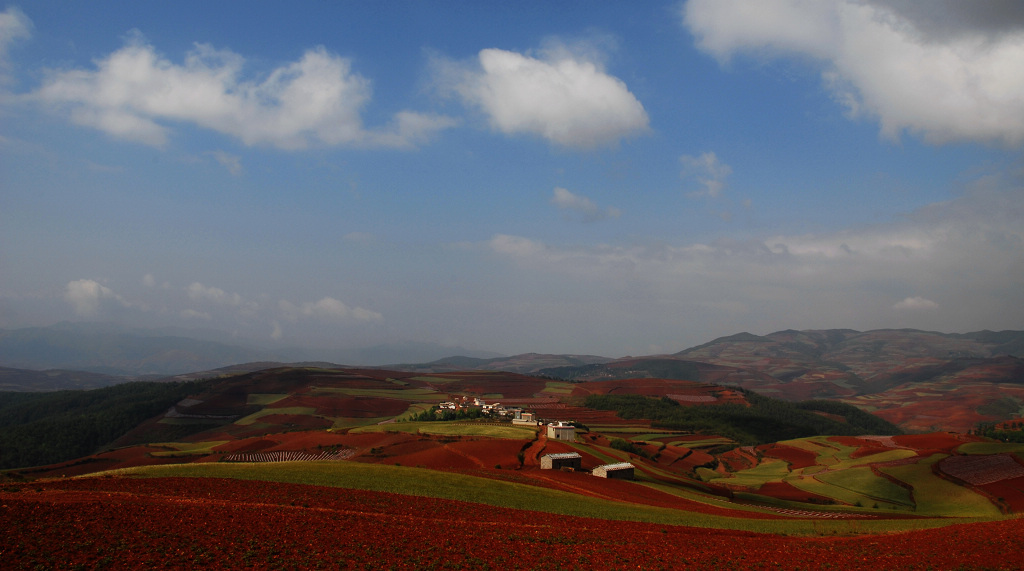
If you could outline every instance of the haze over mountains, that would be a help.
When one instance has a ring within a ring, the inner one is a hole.
[[[51,327],[0,331],[0,389],[28,391],[99,387],[140,378],[200,378],[258,370],[284,363],[324,366],[385,366],[390,369],[429,373],[475,370],[500,371],[578,381],[648,378],[675,379],[738,386],[785,400],[838,399],[874,413],[909,430],[970,429],[979,422],[1009,419],[1024,412],[1024,331],[978,332],[951,334],[904,329],[860,332],[846,329],[796,331],[786,330],[762,336],[740,333],[666,355],[619,357],[528,353],[520,355],[456,354],[461,349],[427,344],[376,347],[357,351],[259,348],[253,345],[226,343],[207,331],[199,338],[186,336],[180,331],[130,330],[102,324],[62,324]]]
[[[212,330],[167,328],[163,329],[144,329],[124,327],[108,323],[74,323],[64,322],[52,326],[0,330],[0,367],[41,370],[52,369],[75,370],[121,376],[174,375],[214,369],[242,363],[262,361],[289,362],[324,361],[357,365],[381,365],[398,362],[426,362],[457,354],[478,357],[494,357],[499,354],[418,342],[395,343],[356,349],[267,348],[250,341]]]

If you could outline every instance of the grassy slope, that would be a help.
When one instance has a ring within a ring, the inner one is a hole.
[[[132,468],[103,473],[147,477],[211,477],[271,481],[368,490],[467,501],[497,506],[559,514],[606,519],[796,535],[875,533],[937,527],[981,519],[952,519],[946,518],[887,520],[817,520],[797,519],[769,520],[711,515],[598,499],[550,489],[459,474],[437,472],[425,469],[346,462],[283,462],[260,464],[181,464]]]
[[[495,438],[531,440],[534,436],[537,429],[519,427],[508,425],[501,426],[489,424],[466,422],[399,422],[380,425],[370,425],[352,429],[350,433],[377,432],[407,432],[415,434],[429,434],[445,436],[482,436]]]

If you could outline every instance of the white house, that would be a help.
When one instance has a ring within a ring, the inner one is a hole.
[[[575,441],[575,427],[572,426],[563,422],[558,422],[547,425],[547,437],[551,439],[569,441]]]

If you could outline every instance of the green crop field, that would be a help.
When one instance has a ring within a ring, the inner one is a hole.
[[[280,414],[283,415],[304,415],[311,416],[315,415],[316,408],[311,407],[285,407],[281,408],[265,408],[261,410],[235,421],[235,424],[244,426],[251,425],[258,421],[261,417]]]
[[[956,450],[964,454],[975,455],[981,455],[1007,453],[1012,453],[1024,459],[1024,444],[1018,443],[986,442],[973,442],[960,445]]]
[[[831,470],[843,471],[847,469],[866,465],[870,463],[877,463],[898,460],[913,457],[917,454],[914,451],[905,449],[893,449],[884,451],[865,457],[854,459],[850,458],[848,451],[841,451],[832,458],[836,461],[828,467]]]
[[[913,486],[915,500],[917,504],[916,513],[920,515],[937,516],[981,517],[995,517],[1001,512],[986,498],[966,488],[940,478],[932,472],[931,465],[948,455],[936,454],[916,464],[900,466],[880,467],[881,471]]]
[[[665,431],[663,432],[655,432],[637,435],[632,438],[633,440],[642,441],[649,441],[664,438],[669,438],[681,436],[686,436],[688,434],[676,432]]]
[[[407,432],[415,434],[428,434],[446,436],[482,436],[494,438],[531,440],[534,436],[537,430],[522,427],[466,422],[397,422],[385,424],[364,426],[352,429],[350,433],[379,432]]]
[[[345,417],[330,418],[333,423],[331,427],[328,431],[333,431],[345,429],[349,429],[367,426],[377,425],[394,419],[394,417],[353,418]]]
[[[882,477],[875,475],[869,467],[856,467],[837,471],[831,471],[820,474],[817,478],[823,482],[864,496],[862,503],[866,508],[878,503],[882,508],[911,508],[914,504],[910,491]]]
[[[728,476],[721,476],[721,483],[757,488],[769,481],[778,481],[790,474],[787,462],[780,460],[766,460],[752,468],[736,472]]]
[[[609,425],[592,424],[588,426],[591,432],[598,433],[627,434],[637,435],[652,432],[652,427],[644,425],[621,425],[623,424]],[[670,434],[670,432],[665,433]]]
[[[540,392],[559,395],[570,395],[576,386],[571,383],[555,381],[548,381],[545,388]]]
[[[154,452],[149,453],[155,457],[177,457],[189,455],[206,455],[212,453],[212,449],[216,447],[230,442],[226,440],[190,443],[192,442],[178,442],[154,443],[149,446],[158,447],[171,448],[171,450]]]
[[[290,396],[289,394],[279,394],[269,393],[265,394],[259,393],[252,393],[247,395],[246,405],[265,405],[272,404]]]
[[[413,381],[414,380],[436,384],[441,383],[448,383],[455,382],[459,379],[445,378],[441,377],[423,376],[412,377]]]
[[[420,388],[404,389],[361,389],[338,387],[321,387],[314,390],[312,394],[317,396],[332,395],[342,395],[356,397],[386,398],[418,402],[440,403],[448,399],[448,395],[434,390]]]
[[[702,448],[706,448],[731,444],[734,442],[730,439],[721,437],[714,437],[716,438],[711,438],[696,440],[674,441],[669,443],[675,446],[679,446],[693,449]]]
[[[601,499],[528,485],[418,468],[346,462],[280,462],[260,464],[232,463],[179,464],[130,468],[98,474],[144,477],[208,477],[256,480],[359,489],[467,501],[502,507],[612,520],[631,521],[795,535],[846,534],[932,528],[971,520],[957,519],[866,520],[850,521],[787,519],[769,520],[719,516]]]

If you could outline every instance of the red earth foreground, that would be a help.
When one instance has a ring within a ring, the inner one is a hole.
[[[1024,568],[1024,520],[954,525],[938,529],[880,535],[806,538],[561,516],[454,501],[337,488],[217,479],[161,478],[95,478],[7,485],[0,490],[0,561],[4,569],[67,568],[173,568],[430,569],[1014,569]]]

